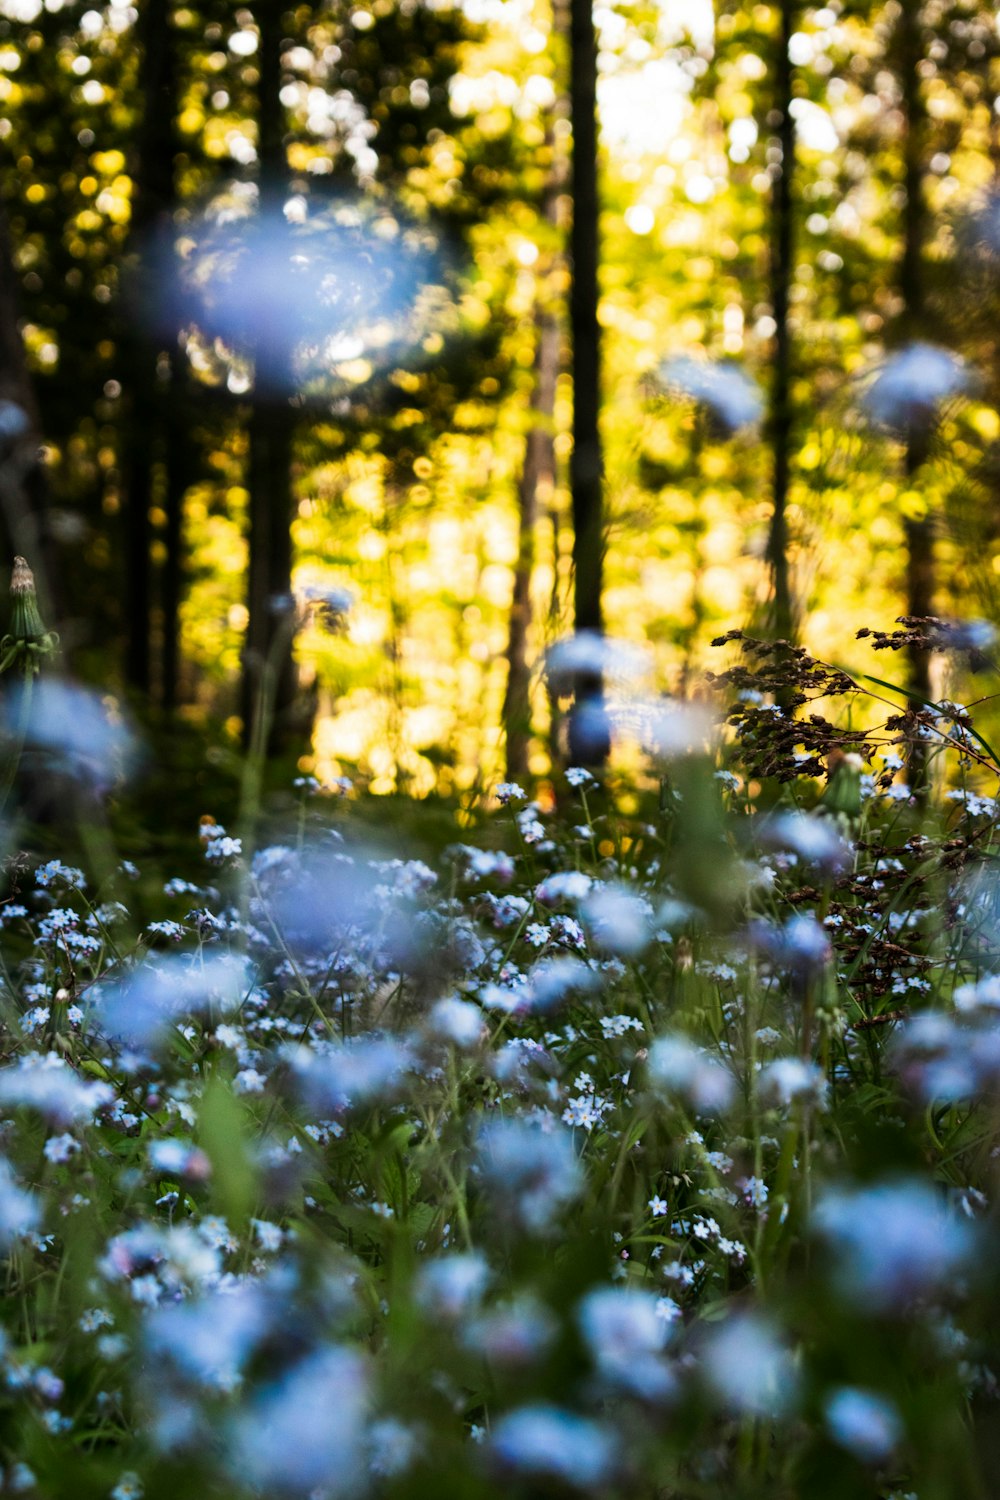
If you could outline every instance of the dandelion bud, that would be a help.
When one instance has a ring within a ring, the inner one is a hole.
[[[14,640],[23,641],[38,640],[47,633],[38,609],[34,577],[31,569],[23,557],[17,556],[14,561],[10,589],[12,604],[11,626],[10,633]]]
[[[53,653],[58,643],[58,636],[47,631],[38,609],[33,573],[23,556],[15,558],[11,581],[11,598],[12,606],[10,630],[0,642],[0,673],[16,666],[26,677],[39,672],[42,658]]]

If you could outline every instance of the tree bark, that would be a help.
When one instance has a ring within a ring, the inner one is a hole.
[[[902,340],[909,341],[924,334],[925,298],[923,258],[927,213],[924,196],[926,112],[918,69],[923,53],[919,19],[919,0],[902,0],[897,29],[898,69],[904,125],[904,173],[903,240],[899,274],[899,287],[903,308],[896,328]],[[933,519],[929,516],[903,519],[906,548],[906,613],[913,617],[933,614],[936,573]],[[929,446],[928,421],[910,423],[904,463],[907,480],[911,482],[927,457]],[[913,692],[925,699],[931,698],[931,652],[913,645],[908,650],[909,684]],[[915,740],[908,759],[908,775],[911,788],[920,798],[927,794],[927,760],[925,744]]]
[[[25,359],[7,214],[0,204],[0,402],[9,403],[0,426],[0,568],[10,565],[15,554],[26,557],[34,570],[40,610],[47,624],[55,626],[61,613],[54,542],[45,524],[46,482],[39,455],[42,438],[40,415],[34,388]]]
[[[903,170],[905,195],[903,209],[903,251],[900,262],[900,294],[903,304],[898,331],[905,342],[918,338],[924,330],[925,310],[924,275],[924,245],[927,234],[927,205],[924,200],[925,148],[927,117],[918,69],[924,54],[919,23],[919,0],[902,0],[897,42],[900,47],[900,82],[904,121]],[[916,520],[904,519],[907,548],[907,614],[930,615],[934,608],[934,523],[930,516]],[[910,653],[910,686],[923,697],[931,697],[931,653],[914,647]],[[906,476],[911,479],[928,457],[928,434],[914,424],[906,441]]]
[[[169,0],[146,0],[139,12],[135,38],[140,49],[139,94],[143,101],[143,115],[132,155],[131,171],[134,187],[129,249],[133,262],[129,275],[132,296],[126,298],[121,334],[124,377],[122,472],[125,506],[125,535],[126,681],[147,696],[151,687],[152,536],[150,510],[157,433],[163,434],[156,371],[157,341],[143,329],[142,321],[157,294],[150,262],[154,234],[168,227],[175,200],[174,176],[176,92],[176,63]]]
[[[507,780],[517,781],[527,775],[531,720],[530,681],[527,641],[531,623],[531,586],[535,557],[535,535],[541,488],[554,486],[556,472],[552,425],[559,368],[560,325],[552,310],[536,304],[535,384],[530,403],[534,421],[527,434],[524,459],[519,484],[519,546],[510,616],[508,651],[508,677],[504,708]]]
[[[518,489],[519,511],[519,541],[510,617],[507,655],[508,673],[504,710],[507,779],[515,782],[527,776],[531,725],[530,672],[527,647],[531,623],[531,585],[536,553],[536,532],[542,492],[546,489],[551,501],[557,473],[554,445],[554,414],[560,363],[560,323],[547,281],[553,265],[544,261],[536,276],[534,306],[534,381],[530,402],[531,417]],[[541,207],[542,222],[554,229],[557,223],[558,197],[564,181],[561,158],[556,157],[555,133],[548,131],[547,146],[554,156]],[[558,534],[553,530],[553,569],[558,570]]]
[[[573,389],[573,448],[570,471],[574,531],[575,619],[576,629],[600,631],[603,623],[601,602],[603,549],[602,456],[599,430],[600,390],[600,331],[598,319],[599,202],[598,195],[596,90],[597,70],[597,44],[590,0],[570,0],[570,96],[573,134],[572,177],[573,216],[570,243],[572,278],[570,305]]]
[[[790,109],[793,99],[793,73],[789,50],[795,22],[794,0],[781,0],[775,74],[775,108],[780,117],[778,131],[781,159],[774,171],[772,202],[773,228],[771,282],[775,326],[770,419],[770,439],[773,465],[772,518],[768,549],[772,588],[774,629],[777,638],[791,639],[794,627],[788,548],[787,509],[791,472],[791,448],[793,417],[791,395],[792,365],[792,342],[789,322],[790,294],[794,265],[794,225],[793,192],[796,146],[794,120]]]
[[[576,631],[602,632],[603,514],[603,462],[599,427],[601,368],[600,330],[598,317],[599,219],[597,114],[596,108],[597,44],[591,0],[570,0],[570,101],[573,137],[571,184],[574,207],[569,249],[572,268],[570,307],[573,390],[573,448],[569,472],[574,533],[574,615]],[[600,765],[610,751],[601,673],[578,673],[568,732],[570,758],[578,764]]]
[[[164,534],[165,556],[161,584],[162,636],[160,665],[162,704],[165,715],[172,716],[176,709],[179,696],[180,636],[180,606],[183,588],[184,564],[183,505],[191,470],[191,456],[189,378],[186,361],[176,346],[171,355],[166,417],[166,488],[164,504],[167,519]]]
[[[291,578],[292,566],[291,528],[294,510],[291,474],[296,418],[289,399],[293,384],[293,347],[290,339],[286,346],[256,352],[254,393],[249,426],[248,621],[244,661],[243,700],[244,737],[249,743],[260,715],[268,717],[267,742],[271,749],[278,749],[291,727],[289,721],[297,690],[293,656],[294,621]],[[256,8],[259,28],[259,214],[263,233],[271,237],[284,233],[283,205],[289,189],[284,110],[280,100],[284,0],[266,0]]]

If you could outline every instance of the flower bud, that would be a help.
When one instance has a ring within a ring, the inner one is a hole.
[[[11,581],[11,616],[10,629],[0,642],[0,673],[16,666],[26,677],[40,671],[42,657],[53,654],[58,644],[58,635],[47,631],[38,608],[33,574],[25,559],[19,556],[15,558]]]
[[[12,607],[10,634],[15,641],[25,641],[38,640],[46,634],[46,628],[39,613],[33,574],[24,557],[16,556],[14,562],[10,588]]]

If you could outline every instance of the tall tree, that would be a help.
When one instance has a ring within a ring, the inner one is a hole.
[[[920,78],[924,51],[920,19],[920,0],[900,0],[895,37],[895,68],[900,88],[900,103],[903,119],[903,227],[898,283],[902,305],[897,331],[904,341],[919,337],[926,325],[926,306],[923,261],[928,213],[924,193],[927,112]],[[906,612],[912,616],[928,616],[933,612],[935,583],[934,522],[929,513],[921,517],[903,517],[907,552],[906,573]],[[926,421],[912,423],[906,436],[905,469],[908,481],[927,459],[929,430]],[[925,699],[931,695],[930,652],[916,646],[910,650],[910,678],[912,689]],[[921,777],[924,758],[921,754],[917,778]]]
[[[603,507],[603,467],[600,431],[601,349],[599,318],[599,220],[597,86],[597,41],[591,0],[569,0],[570,75],[569,93],[573,135],[571,181],[573,213],[570,241],[571,270],[570,323],[573,388],[573,450],[569,469],[574,537],[574,618],[576,631],[600,634],[603,628],[602,587],[604,552]],[[574,704],[569,723],[569,753],[574,763],[599,764],[607,757],[610,747],[600,671],[577,673]]]
[[[270,741],[276,745],[288,727],[287,719],[296,694],[293,648],[292,550],[291,529],[293,515],[292,466],[296,416],[290,402],[294,384],[294,332],[290,322],[284,330],[272,310],[262,309],[269,334],[266,345],[255,350],[254,392],[249,423],[247,485],[249,491],[247,625],[244,662],[243,715],[245,737],[252,735],[257,714],[274,714]],[[274,258],[285,234],[283,208],[290,191],[284,107],[281,100],[284,0],[262,0],[258,6],[259,52],[258,138],[260,252]],[[290,269],[291,240],[287,242]]]
[[[524,456],[518,482],[518,554],[515,566],[507,650],[508,674],[504,706],[506,774],[514,782],[527,776],[531,722],[531,667],[528,655],[528,640],[531,623],[531,587],[536,553],[535,540],[541,497],[552,492],[557,478],[553,428],[557,384],[560,367],[561,326],[551,287],[553,256],[545,252],[535,281],[533,314],[534,364]],[[550,127],[545,143],[551,162],[541,210],[542,224],[554,231],[557,223],[557,206],[564,175],[561,158],[556,155],[555,136]]]
[[[0,544],[3,560],[19,554],[33,560],[42,610],[46,618],[54,619],[55,556],[45,521],[45,479],[39,456],[41,437],[40,416],[32,380],[26,366],[6,211],[0,205]]]
[[[788,548],[787,508],[790,483],[793,416],[792,405],[792,337],[789,317],[791,284],[794,270],[794,217],[793,196],[796,143],[793,113],[793,70],[790,49],[795,27],[796,7],[792,0],[780,0],[778,32],[775,45],[774,110],[778,117],[779,160],[772,166],[772,251],[771,274],[773,315],[775,325],[773,366],[771,380],[770,440],[773,466],[772,517],[768,547],[773,593],[773,619],[775,634],[780,638],[790,638],[794,627]]]
[[[158,344],[150,332],[149,310],[157,296],[157,257],[152,253],[154,237],[167,231],[175,203],[174,160],[175,155],[176,71],[170,0],[146,0],[139,12],[135,39],[141,56],[137,83],[142,113],[129,164],[133,185],[129,246],[130,264],[119,332],[124,394],[121,466],[125,516],[126,647],[125,666],[127,682],[146,695],[151,689],[152,533],[150,516],[157,456],[157,436],[162,440],[162,403],[157,371]]]

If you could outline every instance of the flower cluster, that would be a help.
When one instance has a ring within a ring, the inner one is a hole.
[[[626,1493],[637,1480],[664,1494],[745,1493],[749,1433],[759,1482],[779,1491],[790,1470],[828,1474],[831,1494],[916,1493],[957,1429],[1000,1391],[993,1280],[993,1102],[1000,1076],[1000,899],[983,847],[996,804],[971,793],[944,803],[937,834],[889,795],[898,766],[860,731],[819,782],[819,754],[834,732],[771,711],[737,668],[730,751],[705,741],[675,763],[674,796],[647,801],[627,817],[591,771],[566,777],[562,810],[501,784],[483,839],[448,846],[439,862],[369,848],[358,802],[311,798],[285,836],[251,849],[206,817],[187,872],[158,878],[153,909],[140,911],[133,870],[36,857],[13,868],[0,931],[5,1046],[0,1064],[0,1241],[8,1284],[0,1364],[15,1439],[2,1453],[6,1488],[46,1496],[78,1483],[122,1499],[153,1490],[163,1472],[189,1474],[204,1492],[346,1497],[423,1491]],[[755,804],[749,761],[795,779],[796,809]],[[798,657],[801,688],[845,684]]]

